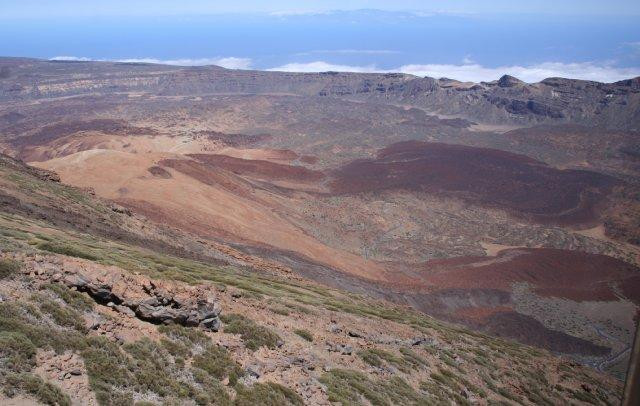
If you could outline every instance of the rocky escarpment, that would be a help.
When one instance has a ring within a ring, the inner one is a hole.
[[[0,80],[0,101],[11,101],[70,96],[99,92],[105,95],[120,92],[142,92],[167,96],[193,96],[209,94],[253,94],[288,93],[302,96],[339,97],[371,102],[400,103],[423,108],[442,114],[460,116],[480,123],[522,125],[541,123],[563,123],[588,124],[620,129],[640,129],[640,118],[637,113],[640,102],[639,78],[608,83],[560,78],[549,78],[537,83],[526,83],[514,77],[506,75],[495,81],[478,83],[462,82],[445,78],[439,79],[396,73],[347,73],[339,72],[300,73],[229,70],[218,67],[179,67],[149,64],[130,64],[103,62],[64,63],[31,59],[0,58],[0,65],[7,73]],[[0,121],[9,124],[22,118],[6,111]]]
[[[52,269],[41,271],[37,278],[43,282],[51,282],[65,285],[71,289],[86,293],[98,303],[109,307],[125,316],[136,317],[144,321],[156,324],[176,324],[188,327],[199,327],[208,331],[218,331],[221,326],[220,316],[221,312],[221,306],[213,293],[206,287],[183,286],[179,284],[157,281],[138,275],[130,275],[115,271],[104,274],[97,274],[79,266],[78,268]]]

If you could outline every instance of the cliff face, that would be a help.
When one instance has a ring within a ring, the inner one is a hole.
[[[32,99],[75,95],[92,92],[109,93],[145,91],[167,96],[192,96],[218,93],[239,94],[294,94],[302,96],[325,96],[392,102],[421,107],[440,114],[463,116],[479,122],[493,124],[580,123],[620,129],[640,130],[640,77],[613,83],[605,83],[557,78],[548,78],[538,83],[528,84],[510,76],[505,76],[494,82],[464,83],[448,79],[419,78],[411,75],[391,73],[373,74],[326,72],[322,73],[295,73],[229,70],[217,67],[198,67],[184,68],[145,64],[94,62],[68,62],[5,58],[0,61],[4,68],[0,84],[0,100]]]

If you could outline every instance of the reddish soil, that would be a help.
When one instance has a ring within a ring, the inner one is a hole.
[[[272,138],[272,136],[267,134],[252,135],[240,134],[229,134],[221,132],[213,131],[201,131],[196,134],[205,136],[210,139],[220,141],[229,146],[236,147],[240,147],[247,146],[255,144],[266,141]]]
[[[381,150],[376,159],[356,160],[334,171],[331,186],[334,193],[347,194],[399,189],[414,190],[457,197],[472,203],[504,209],[535,221],[568,224],[589,223],[597,218],[596,206],[617,182],[614,178],[593,172],[577,170],[558,170],[526,156],[493,149],[448,144],[408,141],[391,145]]]
[[[599,356],[603,356],[610,353],[611,349],[606,347],[594,344],[586,340],[566,334],[562,332],[549,329],[532,317],[513,312],[500,312],[489,316],[487,321],[480,326],[481,329],[495,336],[511,338],[523,343],[540,347],[545,348],[551,351],[569,354],[577,354]]]
[[[423,265],[425,282],[441,289],[452,288],[477,289],[500,289],[508,291],[513,283],[525,282],[535,287],[536,293],[546,296],[560,297],[576,301],[614,301],[619,299],[614,287],[619,286],[626,297],[636,303],[640,303],[640,284],[639,269],[625,262],[606,256],[574,251],[555,249],[508,249],[501,252],[495,257],[458,258],[430,261]]]
[[[318,162],[319,160],[317,157],[308,155],[304,155],[299,158],[301,162],[309,164],[314,164]]]
[[[154,176],[159,178],[168,179],[172,177],[170,173],[165,169],[161,167],[157,166],[153,166],[148,168],[148,172],[152,174]]]
[[[51,124],[40,129],[32,135],[13,138],[10,142],[15,147],[44,145],[52,141],[65,136],[80,132],[89,131],[98,131],[113,135],[142,135],[157,134],[156,130],[149,128],[132,126],[121,120],[105,119],[97,119],[86,121],[68,121]]]
[[[302,166],[295,166],[282,164],[261,160],[250,160],[232,157],[226,155],[208,154],[189,154],[188,156],[209,167],[224,169],[242,175],[269,180],[284,180],[302,182],[316,182],[322,180],[325,176],[322,172],[311,170]]]
[[[513,309],[507,306],[498,306],[494,307],[484,306],[480,306],[476,307],[469,307],[461,308],[455,311],[454,317],[456,317],[467,320],[475,320],[479,322],[486,320],[489,317],[497,313],[513,311]]]
[[[208,165],[200,163],[195,161],[182,159],[164,159],[157,164],[162,167],[171,168],[203,183],[210,186],[217,186],[242,196],[250,196],[252,188],[246,182],[237,177],[232,180],[223,174]]]

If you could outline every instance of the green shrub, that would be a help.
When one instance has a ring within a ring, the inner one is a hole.
[[[125,351],[131,356],[130,371],[134,379],[136,391],[141,393],[150,392],[156,393],[162,397],[172,396],[180,398],[188,397],[192,393],[192,389],[185,383],[178,380],[176,376],[174,368],[167,352],[162,349],[157,343],[145,337],[145,338],[124,346]]]
[[[240,334],[242,340],[247,348],[251,350],[256,350],[262,346],[272,349],[276,348],[277,344],[280,339],[278,335],[267,328],[259,325],[252,320],[237,314],[221,315],[221,318],[225,324],[224,333]]]
[[[286,316],[290,314],[290,311],[287,309],[283,307],[272,307],[271,310],[274,313],[280,315]]]
[[[29,372],[35,365],[36,346],[23,334],[18,332],[0,331],[0,364],[1,370],[8,370],[14,372]]]
[[[112,386],[125,388],[130,385],[134,378],[130,371],[132,367],[131,361],[125,354],[121,352],[117,344],[110,341],[106,337],[99,336],[87,338],[88,347],[81,354],[84,360],[92,390],[95,392],[100,404],[113,404],[114,397],[121,397],[113,393]]]
[[[240,367],[230,356],[227,350],[220,346],[214,345],[210,345],[203,353],[193,358],[193,366],[205,371],[213,377],[222,380],[228,376],[231,384],[234,385],[237,380],[243,373]]]
[[[251,406],[255,405],[270,406],[304,406],[302,398],[292,390],[281,385],[271,382],[265,384],[257,383],[248,388],[242,385],[236,386],[237,395],[234,404],[236,406]]]
[[[72,328],[80,332],[86,332],[85,322],[83,316],[77,311],[73,309],[65,307],[42,295],[38,294],[33,296],[32,299],[39,302],[41,310],[52,317],[56,324],[62,327],[67,327]]]
[[[61,330],[46,324],[38,310],[33,305],[19,302],[5,302],[0,304],[0,331],[20,333],[27,337],[37,348],[52,348],[58,353],[62,352],[68,349],[80,350],[86,346],[84,336],[76,331]]]
[[[402,355],[403,360],[408,364],[409,364],[415,369],[422,367],[428,367],[429,363],[425,359],[421,357],[412,350],[408,348],[400,348],[399,350]]]
[[[49,290],[53,292],[59,297],[67,304],[75,309],[79,311],[88,311],[93,310],[94,302],[91,298],[84,294],[77,291],[72,290],[62,285],[58,284],[46,284],[42,287]]]
[[[313,340],[313,336],[308,330],[302,329],[297,329],[293,332],[307,341],[312,342]]]
[[[366,363],[372,366],[377,367],[382,367],[383,363],[382,359],[379,356],[369,349],[366,350],[358,351],[357,355]]]
[[[16,275],[19,271],[22,265],[20,262],[14,260],[8,259],[0,259],[0,280],[8,278]]]
[[[320,378],[320,382],[324,384],[327,388],[329,401],[334,402],[340,402],[343,406],[356,405],[360,405],[362,397],[366,398],[372,405],[384,405],[388,404],[378,391],[375,384],[364,374],[358,371],[338,369],[334,369],[326,373]]]
[[[160,344],[167,352],[175,357],[179,357],[181,359],[189,356],[192,354],[190,349],[185,345],[181,342],[164,338],[160,338]]]
[[[159,331],[171,339],[179,342],[191,350],[196,345],[203,347],[205,347],[211,342],[210,338],[202,331],[197,329],[184,327],[176,324],[170,325],[163,325],[159,327]]]
[[[206,371],[196,368],[191,370],[194,380],[202,389],[201,393],[197,394],[194,398],[198,405],[212,405],[231,406],[231,401],[229,395],[220,381],[210,375]]]
[[[368,349],[358,352],[358,355],[362,358],[364,362],[372,366],[377,367],[381,367],[384,361],[396,367],[400,370],[404,372],[409,372],[409,363],[404,359],[397,356],[390,352],[383,350],[373,348],[375,349]]]
[[[380,384],[380,390],[389,401],[390,404],[397,405],[414,405],[420,403],[422,399],[410,385],[403,379],[397,376],[394,376]],[[427,404],[423,402],[422,404]]]
[[[4,391],[9,396],[15,396],[16,392],[20,391],[31,395],[46,405],[59,406],[71,406],[71,401],[68,395],[62,392],[58,387],[47,382],[38,376],[28,373],[21,373],[17,374],[7,374]]]
[[[98,257],[91,253],[74,246],[63,244],[48,242],[42,242],[37,244],[37,248],[54,253],[60,254],[68,256],[81,258],[94,261],[98,259]]]

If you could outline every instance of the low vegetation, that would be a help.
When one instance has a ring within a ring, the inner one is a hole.
[[[252,406],[256,405],[269,406],[304,406],[302,398],[296,393],[290,389],[275,383],[270,382],[265,384],[258,383],[253,385],[249,388],[240,385],[236,387],[237,392],[237,396],[234,403],[235,406]]]
[[[214,345],[209,345],[204,352],[193,359],[193,366],[206,372],[213,377],[219,380],[227,378],[232,385],[236,383],[239,377],[243,375],[243,372],[239,365],[233,360],[226,349],[220,346]]]
[[[94,301],[85,294],[72,290],[58,284],[46,284],[42,286],[42,288],[50,291],[74,309],[81,312],[93,310],[94,305]]]
[[[315,370],[330,400],[345,405],[368,404],[380,405],[403,404],[466,404],[470,401],[462,393],[491,404],[522,402],[557,405],[560,399],[570,398],[575,402],[605,403],[614,397],[584,390],[575,385],[576,378],[593,385],[580,367],[562,367],[563,381],[550,380],[549,370],[534,358],[549,355],[512,342],[457,328],[405,308],[381,303],[372,299],[294,280],[284,280],[272,275],[252,273],[238,268],[210,265],[72,232],[57,235],[48,241],[34,221],[0,213],[0,227],[6,227],[0,235],[3,250],[30,253],[47,251],[45,243],[76,248],[75,253],[89,253],[96,263],[116,266],[156,278],[175,279],[191,283],[209,283],[242,292],[242,301],[251,293],[251,305],[259,304],[282,317],[296,317],[312,314],[325,315],[332,312],[360,316],[379,324],[388,320],[409,326],[418,335],[437,338],[436,343],[416,346],[379,344],[381,348],[355,348],[355,355],[341,357],[352,362],[356,356],[378,371],[370,374],[349,369]],[[302,400],[291,389],[272,383],[252,384],[251,375],[245,373],[236,360],[237,355],[213,343],[210,337],[199,329],[172,325],[157,326],[160,336],[157,340],[145,339],[121,345],[103,337],[87,336],[82,313],[95,312],[95,303],[85,294],[70,290],[61,285],[44,284],[19,300],[0,302],[0,382],[4,394],[29,393],[44,403],[65,404],[64,397],[57,400],[55,387],[37,384],[33,369],[36,349],[51,349],[58,353],[70,350],[82,356],[91,387],[101,405],[190,404],[204,405],[301,404]],[[282,343],[280,336],[270,328],[242,315],[222,313],[223,333],[238,334],[246,348],[253,351],[263,347],[277,349]],[[325,347],[309,330],[295,329],[294,333],[318,347]],[[10,376],[16,383],[19,375],[21,383],[11,390],[7,385]],[[5,274],[2,278],[13,278],[21,265]],[[33,394],[34,387],[43,395]]]
[[[91,260],[96,260],[99,258],[88,251],[78,247],[70,245],[54,243],[50,242],[42,242],[37,244],[37,248],[54,253],[75,257]]]
[[[363,399],[376,406],[421,404],[424,405],[429,405],[429,398],[423,396],[417,392],[401,377],[395,376],[389,379],[382,379],[378,381],[373,381],[364,374],[358,371],[342,369],[337,369],[327,372],[319,379],[327,388],[330,402],[338,402],[344,405],[359,405],[364,404]]]
[[[5,379],[4,387],[5,393],[10,396],[14,393],[19,392],[23,392],[33,396],[37,400],[47,405],[58,406],[71,406],[71,401],[68,395],[63,392],[60,388],[44,380],[38,376],[30,373],[20,373],[18,374],[9,374]]]
[[[298,329],[294,330],[294,333],[299,336],[305,340],[309,342],[311,342],[313,341],[313,337],[312,333],[307,330],[303,329]]]
[[[21,265],[18,261],[16,261],[9,259],[0,259],[0,280],[4,279],[9,278],[15,275],[19,272]]]
[[[259,325],[252,320],[237,314],[228,314],[226,315],[222,315],[221,319],[225,324],[224,331],[227,333],[240,334],[243,341],[246,347],[251,350],[257,350],[259,347],[264,346],[270,349],[276,348],[281,340],[279,336],[267,328]]]

